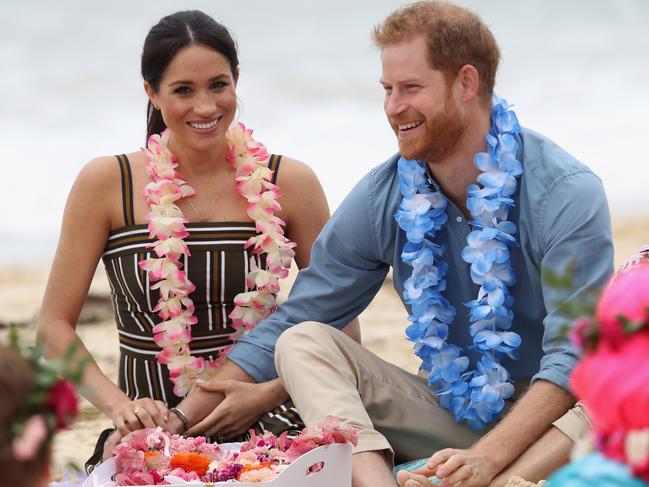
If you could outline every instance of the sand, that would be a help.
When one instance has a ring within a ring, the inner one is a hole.
[[[407,315],[388,279],[370,306],[360,316],[364,345],[386,360],[413,372],[417,370],[419,360],[412,354],[410,344],[403,338]],[[14,264],[0,267],[0,336],[6,332],[6,325],[13,323],[19,324],[26,339],[30,340],[33,335],[38,310],[48,275],[48,268]],[[80,337],[96,359],[101,369],[114,380],[117,375],[117,334],[108,299],[110,291],[102,269],[98,269],[89,294],[89,299],[77,327]],[[83,400],[80,417],[73,429],[59,434],[55,441],[53,458],[55,474],[68,470],[70,463],[81,466],[91,453],[97,436],[101,430],[110,426],[110,421],[103,417],[91,404]],[[639,220],[618,221],[614,228],[614,236],[616,247],[616,265],[620,265],[625,259],[649,240],[649,217]],[[283,290],[284,296],[290,284],[290,277]]]

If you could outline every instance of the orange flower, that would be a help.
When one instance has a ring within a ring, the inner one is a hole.
[[[209,466],[212,461],[210,457],[196,453],[182,453],[180,454],[175,454],[171,459],[171,468],[181,468],[187,471],[195,471],[200,477],[207,473]]]
[[[242,473],[259,470],[267,468],[271,468],[271,464],[268,462],[261,462],[258,464],[248,464],[244,466],[241,472]]]

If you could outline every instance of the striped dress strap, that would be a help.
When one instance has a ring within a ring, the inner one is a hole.
[[[268,167],[273,171],[272,181],[270,181],[274,184],[276,184],[277,177],[279,169],[279,166],[283,155],[271,154],[270,159],[268,163]]]
[[[124,221],[126,226],[133,225],[135,224],[134,210],[133,205],[133,184],[130,163],[126,154],[116,155],[120,167],[122,194],[122,201]]]

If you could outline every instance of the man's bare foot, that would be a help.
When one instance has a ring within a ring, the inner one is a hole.
[[[415,474],[411,472],[404,471],[400,471],[397,478],[400,487],[424,487],[435,486],[435,484],[426,477],[422,475]]]

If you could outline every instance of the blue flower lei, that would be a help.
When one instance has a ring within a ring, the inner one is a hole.
[[[424,161],[398,160],[398,171],[402,201],[394,217],[408,237],[401,256],[404,263],[413,267],[412,274],[404,282],[404,301],[411,306],[410,323],[406,331],[408,339],[414,343],[415,354],[422,359],[422,369],[428,373],[428,382],[443,407],[452,412],[457,423],[464,420],[474,429],[481,429],[489,422],[499,417],[507,399],[513,395],[514,389],[509,373],[499,362],[505,355],[517,360],[521,337],[510,330],[513,319],[513,299],[508,288],[516,283],[516,278],[511,263],[509,247],[517,244],[515,238],[516,226],[508,220],[509,208],[514,206],[513,196],[517,188],[517,177],[523,173],[522,163],[516,159],[518,145],[515,135],[521,131],[518,120],[506,101],[494,95],[490,130],[486,136],[488,152],[476,153],[474,163],[482,172],[478,177],[478,183],[468,186],[467,206],[472,218],[470,232],[461,258],[470,265],[471,280],[480,286],[477,299],[465,304],[469,309],[470,333],[474,342],[472,348],[481,354],[475,370],[468,370],[469,360],[458,346],[447,343],[448,329],[456,315],[456,310],[441,293],[446,289],[445,275],[449,266],[441,258],[445,249],[434,243],[435,234],[446,224],[447,199],[441,192],[432,190],[428,182]]]

